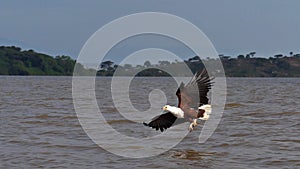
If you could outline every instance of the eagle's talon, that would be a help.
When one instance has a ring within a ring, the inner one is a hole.
[[[194,127],[195,127],[193,123],[192,122],[189,126],[189,130],[190,132],[193,131]]]
[[[190,132],[193,131],[194,127],[195,127],[199,124],[197,124],[197,119],[194,119],[192,123],[190,124],[189,129]]]

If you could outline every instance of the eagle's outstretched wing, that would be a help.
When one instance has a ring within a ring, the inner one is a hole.
[[[182,82],[176,93],[178,100],[178,107],[182,109],[187,114],[190,110],[190,108],[194,108],[195,110],[199,110],[198,109],[201,105],[208,104],[208,99],[207,94],[212,85],[212,84],[211,80],[214,78],[210,78],[205,68],[201,71],[197,72],[191,80],[185,85]]]
[[[160,129],[161,133],[162,132],[173,125],[174,122],[176,121],[177,117],[176,117],[171,113],[170,112],[154,117],[151,121],[151,122],[147,124],[147,123],[144,122],[143,124],[146,126],[152,127],[153,128],[157,130]]]

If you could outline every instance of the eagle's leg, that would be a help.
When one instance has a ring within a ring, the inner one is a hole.
[[[193,131],[194,127],[195,127],[199,124],[197,124],[197,119],[193,119],[191,125],[190,123],[189,130],[190,132]]]
[[[188,130],[191,131],[193,130],[196,125],[197,127],[197,124],[198,112],[195,110],[191,108],[187,108],[189,109],[183,109],[183,112],[184,110],[186,116],[191,123],[189,126]]]

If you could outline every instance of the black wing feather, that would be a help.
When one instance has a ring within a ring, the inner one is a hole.
[[[148,124],[144,122],[143,124],[146,126],[148,126],[153,128],[157,130],[160,130],[162,132],[173,125],[177,118],[178,117],[176,117],[171,113],[170,112],[154,117],[151,122],[148,123]]]

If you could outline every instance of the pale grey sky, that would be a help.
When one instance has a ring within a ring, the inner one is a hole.
[[[211,40],[219,53],[235,56],[242,53],[256,51],[258,56],[271,56],[278,53],[288,54],[291,50],[295,53],[300,53],[300,17],[299,13],[300,1],[296,0],[192,0],[188,1],[178,0],[118,0],[89,0],[85,1],[81,0],[51,0],[47,1],[33,0],[2,0],[0,7],[0,45],[14,45],[29,48],[55,56],[65,54],[76,58],[83,45],[92,34],[107,23],[122,16],[139,12],[163,12],[173,14],[183,18],[191,22],[200,28]],[[123,50],[115,52],[115,58]]]

